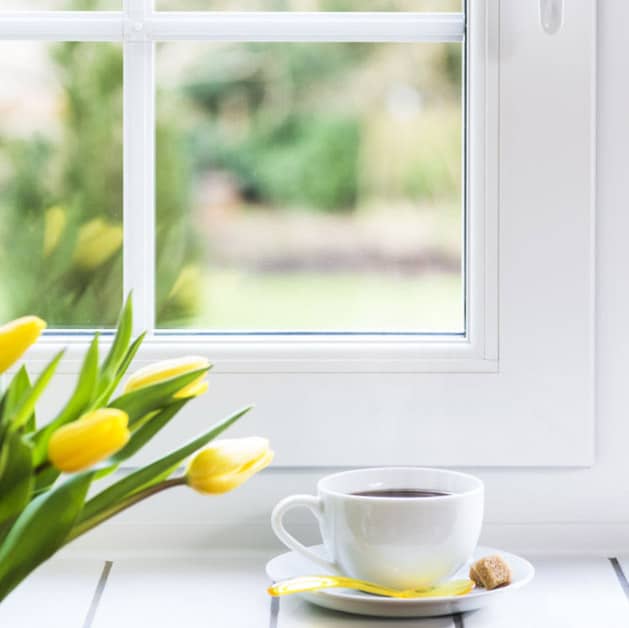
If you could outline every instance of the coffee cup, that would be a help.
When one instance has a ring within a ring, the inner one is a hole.
[[[347,471],[326,476],[317,483],[318,495],[294,495],[279,502],[272,512],[272,527],[278,538],[289,548],[330,572],[358,578],[401,589],[429,587],[445,580],[462,567],[471,556],[477,544],[482,524],[484,493],[483,482],[472,475],[441,469],[410,467],[387,467]],[[297,507],[307,507],[318,521],[327,557],[305,546],[287,531],[283,523],[285,512]]]

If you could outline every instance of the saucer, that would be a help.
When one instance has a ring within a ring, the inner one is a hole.
[[[296,594],[318,606],[354,614],[381,617],[429,617],[453,614],[480,609],[522,587],[532,580],[535,568],[525,559],[513,554],[489,547],[479,546],[475,551],[471,560],[454,575],[452,579],[468,578],[470,563],[487,555],[500,554],[510,566],[512,573],[512,584],[492,590],[476,588],[466,595],[460,596],[408,599],[380,597],[348,589],[333,589]],[[296,552],[287,552],[276,557],[267,563],[266,570],[268,576],[275,582],[304,575],[321,575],[330,573]],[[322,556],[326,556],[323,544],[309,548]]]

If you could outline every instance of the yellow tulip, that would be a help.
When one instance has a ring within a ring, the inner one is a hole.
[[[58,206],[54,206],[47,209],[44,216],[44,230],[43,253],[44,257],[49,256],[56,248],[65,228],[67,221],[67,217],[66,210],[62,207]]]
[[[118,451],[128,442],[130,435],[128,428],[128,416],[124,411],[113,408],[102,408],[86,414],[76,421],[61,427],[54,432],[49,442],[48,449],[48,456],[53,465],[58,469],[65,472],[76,472],[90,467]]]
[[[8,323],[0,328],[0,373],[5,371],[20,358],[23,354],[37,339],[45,328],[47,323],[37,316],[25,316]]]
[[[123,239],[123,231],[120,225],[109,224],[100,218],[96,218],[81,226],[78,233],[73,259],[76,265],[85,270],[93,270],[106,262],[120,249]]]
[[[189,465],[186,474],[186,483],[199,492],[206,494],[220,494],[237,488],[256,473],[270,464],[274,456],[274,452],[269,447],[269,442],[266,438],[256,437],[220,440],[196,454]]]
[[[181,358],[166,360],[141,368],[130,376],[124,387],[124,393],[131,392],[195,370],[209,367],[210,363],[206,358],[197,356],[190,356]],[[173,398],[180,399],[199,396],[207,391],[208,384],[203,373],[200,377],[184,387],[175,394]]]

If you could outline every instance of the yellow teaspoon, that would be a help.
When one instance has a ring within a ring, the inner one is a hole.
[[[314,591],[331,588],[344,588],[353,589],[382,596],[398,598],[423,598],[449,596],[458,596],[468,594],[474,587],[474,582],[466,579],[456,580],[429,588],[400,590],[394,589],[369,582],[342,576],[324,575],[326,576],[307,576],[290,579],[279,582],[268,588],[268,593],[273,596],[279,596]]]

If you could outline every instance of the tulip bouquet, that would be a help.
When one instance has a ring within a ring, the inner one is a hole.
[[[183,446],[99,490],[97,482],[134,454],[155,436],[190,400],[207,390],[206,375],[211,365],[203,358],[185,358],[163,362],[139,370],[127,379],[120,395],[115,394],[145,335],[131,340],[132,306],[130,297],[121,311],[115,336],[107,355],[100,362],[98,334],[94,337],[85,355],[75,388],[66,404],[49,423],[38,428],[35,410],[36,402],[50,381],[62,356],[62,352],[55,356],[33,383],[24,365],[17,371],[0,397],[0,601],[36,568],[67,543],[136,503],[165,489],[185,484],[205,494],[223,493],[237,487],[271,462],[273,454],[266,439],[256,437],[210,442],[251,409],[247,407],[226,418]],[[36,316],[26,316],[0,328],[0,374],[13,365],[42,332],[46,324]],[[175,473],[183,461],[193,456],[184,474]]]

